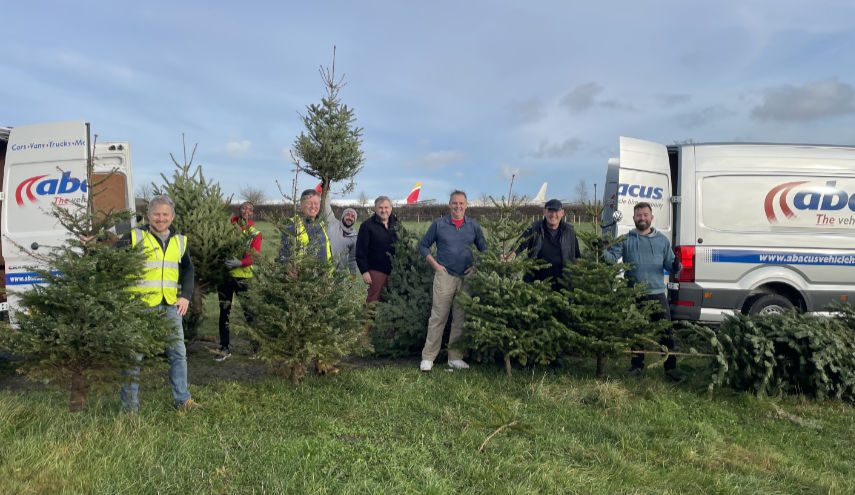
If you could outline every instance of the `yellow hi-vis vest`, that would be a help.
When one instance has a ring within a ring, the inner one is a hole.
[[[131,239],[133,246],[143,241],[146,258],[143,272],[136,285],[130,288],[131,291],[141,293],[144,301],[150,306],[157,306],[164,299],[169,306],[176,303],[179,285],[179,264],[186,250],[187,243],[185,235],[176,234],[169,239],[165,252],[161,247],[157,238],[150,232],[140,229],[132,229],[131,234]]]
[[[253,265],[249,265],[244,267],[244,266],[233,269],[229,272],[232,277],[239,278],[251,278],[253,275]],[[256,230],[253,225],[247,225],[246,231],[251,235],[247,244],[248,250],[251,250],[251,245],[256,236],[260,235],[262,233]]]
[[[299,245],[304,248],[300,250],[299,256],[305,255],[305,249],[309,244],[309,239],[308,232],[303,223],[301,218],[296,218],[296,220]],[[322,224],[319,224],[324,234],[325,240],[326,259],[328,260],[332,259],[331,247],[329,237]]]

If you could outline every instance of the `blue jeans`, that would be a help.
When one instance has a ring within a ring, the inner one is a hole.
[[[176,306],[163,303],[157,306],[151,307],[146,311],[160,311],[172,324],[173,329],[170,335],[171,342],[166,350],[169,366],[168,376],[175,406],[180,406],[191,398],[188,388],[186,353],[182,322],[182,317],[178,315]],[[138,366],[132,369],[124,370],[121,374],[133,377],[131,382],[124,383],[121,389],[121,402],[124,409],[129,410],[138,410],[138,394],[139,384],[137,379],[139,375],[140,368]],[[143,355],[137,355],[137,361],[141,360]]]

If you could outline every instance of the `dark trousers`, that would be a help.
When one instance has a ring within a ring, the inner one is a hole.
[[[658,301],[662,310],[651,315],[651,321],[671,320],[670,311],[667,295],[663,294],[648,294],[639,299],[642,301]],[[674,349],[673,329],[669,328],[666,333],[660,340],[661,344],[666,346],[670,352]],[[633,354],[631,361],[631,368],[636,369],[644,369],[644,354]],[[676,368],[676,356],[669,356],[664,363],[664,371],[672,370]]]
[[[220,309],[219,318],[219,334],[221,347],[229,347],[230,343],[230,316],[234,295],[246,291],[248,279],[242,278],[228,277],[226,281],[218,288],[218,296]],[[252,323],[253,317],[244,304],[243,308],[245,320],[248,324]]]

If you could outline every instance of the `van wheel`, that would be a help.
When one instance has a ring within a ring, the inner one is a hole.
[[[794,306],[792,302],[787,298],[778,294],[767,294],[759,297],[753,301],[749,308],[748,315],[760,315],[781,314],[793,308]]]

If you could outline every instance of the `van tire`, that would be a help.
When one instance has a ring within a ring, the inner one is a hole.
[[[750,304],[748,312],[749,316],[758,315],[781,314],[793,308],[794,304],[786,297],[778,294],[766,294],[758,297]]]

